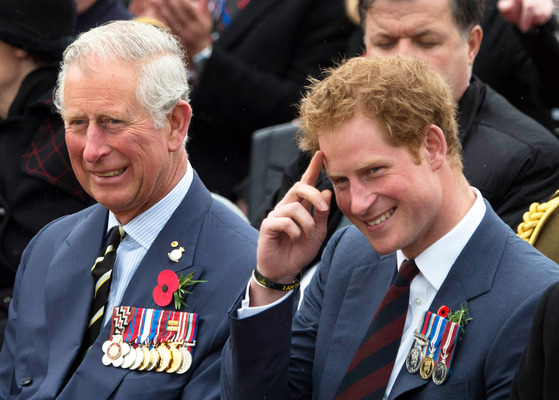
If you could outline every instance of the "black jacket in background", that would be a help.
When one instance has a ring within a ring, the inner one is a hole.
[[[559,39],[556,35],[558,30],[558,25],[553,17],[544,25],[531,29],[526,33],[522,32],[503,18],[496,6],[498,0],[487,0],[482,24],[483,30],[483,37],[480,49],[473,66],[473,73],[503,96],[519,110],[535,119],[551,130],[559,127],[559,121],[553,121],[551,117],[551,109],[559,106]]]
[[[511,400],[556,400],[559,394],[559,313],[559,283],[555,283],[546,290],[540,300],[532,321],[525,321],[532,324],[529,339],[512,382],[511,389]]]
[[[332,66],[335,60],[339,60],[346,47],[348,38],[354,27],[345,15],[344,0],[253,0],[233,20],[213,45],[213,51],[198,82],[194,84],[191,96],[193,115],[187,147],[190,160],[209,190],[234,199],[237,194],[235,186],[248,175],[251,134],[257,129],[290,121],[296,117],[296,107],[310,75],[319,76],[321,68]]]
[[[0,289],[12,288],[22,252],[32,237],[47,223],[61,216],[81,210],[92,203],[90,197],[82,190],[72,171],[65,142],[64,124],[59,115],[55,113],[52,103],[52,93],[57,74],[57,65],[53,65],[32,72],[25,78],[19,91],[10,108],[8,118],[0,121],[0,156],[2,168],[0,168]]]

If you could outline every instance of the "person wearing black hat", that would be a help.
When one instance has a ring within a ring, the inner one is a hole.
[[[118,20],[126,20],[133,19],[134,15],[128,10],[125,4],[122,0],[75,0],[76,2],[78,14],[74,30],[74,35],[76,36],[80,33],[88,31],[90,29],[108,22]]]
[[[53,112],[52,93],[56,83],[58,64],[65,48],[71,41],[76,19],[76,6],[74,0],[2,0],[0,4],[0,157],[2,164],[0,171],[0,346],[3,341],[3,334],[15,276],[22,252],[29,241],[45,224],[63,215],[78,211],[93,202],[79,185],[71,169],[64,138],[64,125],[59,116]]]

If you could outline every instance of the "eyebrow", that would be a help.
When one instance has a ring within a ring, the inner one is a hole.
[[[431,29],[425,29],[417,32],[415,32],[411,35],[407,35],[403,37],[410,37],[414,38],[428,35],[430,34],[439,35],[439,34]],[[379,32],[371,35],[369,37],[373,39],[384,38],[400,38],[403,36],[395,36],[389,33],[383,32]]]
[[[352,171],[361,171],[367,169],[372,168],[381,164],[384,165],[387,163],[384,159],[378,158],[374,159],[372,159],[364,162],[358,165],[354,168],[352,168]],[[324,166],[327,178],[330,179],[341,177],[345,177],[346,175],[347,174],[333,173],[328,172],[328,167],[327,169],[326,165]]]

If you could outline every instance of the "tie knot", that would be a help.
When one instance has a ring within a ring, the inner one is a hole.
[[[109,238],[108,236],[107,246],[111,245],[116,248],[120,243],[125,236],[126,234],[122,226],[118,225],[119,226],[114,226],[109,232]]]
[[[395,280],[394,284],[398,286],[409,286],[411,282],[418,274],[419,270],[414,260],[405,260],[401,265]]]

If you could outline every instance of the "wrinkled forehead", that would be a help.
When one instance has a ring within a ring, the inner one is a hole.
[[[365,27],[368,32],[384,31],[388,33],[392,33],[396,36],[414,36],[418,34],[429,30],[434,31],[449,31],[451,28],[458,32],[458,27],[452,17],[452,13],[446,0],[376,0],[365,16]]]
[[[93,109],[103,113],[110,111],[110,110],[128,114],[131,108],[138,108],[136,96],[136,75],[133,70],[125,66],[112,66],[108,68],[97,70],[94,68],[83,69],[78,65],[73,65],[67,70],[63,94],[65,106],[64,115],[75,114],[88,113]]]

